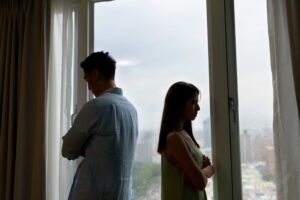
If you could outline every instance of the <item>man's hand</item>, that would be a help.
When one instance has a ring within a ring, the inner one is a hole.
[[[83,147],[80,151],[79,155],[83,157],[85,157],[85,149]]]

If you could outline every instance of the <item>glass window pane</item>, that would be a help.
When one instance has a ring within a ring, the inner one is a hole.
[[[200,103],[201,109],[200,114],[193,124],[194,133],[204,153],[211,157],[210,113],[207,35],[206,0],[142,0],[129,0],[125,1],[97,2],[94,6],[93,43],[94,51],[106,50],[110,52],[117,61],[116,83],[124,89],[124,94],[136,106],[139,116],[139,135],[136,153],[133,176],[133,199],[160,199],[160,156],[156,151],[164,98],[170,85],[178,81],[185,81],[195,84],[201,91],[201,98]],[[207,189],[208,198],[213,199],[212,180],[210,180]]]
[[[240,142],[242,177],[243,200],[264,199],[272,200],[276,198],[275,171],[273,136],[272,124],[273,122],[273,100],[272,81],[270,60],[266,1],[262,0],[242,0],[244,1],[235,0],[235,7],[236,31],[237,57],[238,84],[239,100],[240,136]]]

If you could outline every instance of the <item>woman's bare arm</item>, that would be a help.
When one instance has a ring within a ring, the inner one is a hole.
[[[207,177],[203,174],[201,169],[194,160],[191,155],[185,143],[183,138],[177,133],[172,133],[168,135],[167,141],[166,152],[168,156],[172,156],[176,162],[183,170],[189,180],[194,187],[200,190],[204,190],[206,186],[207,182]]]

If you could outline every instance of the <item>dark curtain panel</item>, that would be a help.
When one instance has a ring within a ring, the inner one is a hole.
[[[45,130],[45,47],[45,24],[44,22],[46,5],[44,0],[0,0],[0,112],[0,200],[41,200],[45,199],[45,144],[44,140]]]
[[[299,118],[300,116],[300,1],[298,0],[286,0],[287,6],[287,11],[288,25],[290,40],[291,51],[293,70],[294,80],[295,84],[296,96],[298,108]]]

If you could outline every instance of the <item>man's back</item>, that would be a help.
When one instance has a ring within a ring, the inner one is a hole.
[[[78,135],[79,140],[85,140],[84,146],[85,152],[85,158],[78,169],[73,184],[70,199],[81,199],[90,200],[95,199],[99,200],[106,199],[112,200],[117,199],[125,200],[129,199],[132,166],[136,141],[138,132],[137,117],[136,111],[132,104],[122,95],[122,90],[116,87],[105,92],[101,95],[87,103],[79,114],[75,121],[73,126],[63,140],[72,140]],[[80,149],[72,146],[69,151],[70,154],[68,158],[72,159],[79,155]],[[76,141],[72,144],[75,145],[80,144]]]

